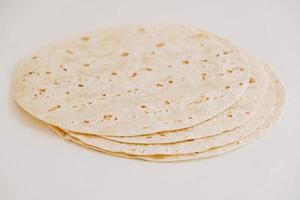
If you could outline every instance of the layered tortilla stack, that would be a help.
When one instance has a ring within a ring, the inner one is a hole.
[[[59,136],[82,146],[112,155],[154,161],[181,161],[218,155],[232,150],[250,142],[266,132],[266,130],[280,115],[284,102],[284,90],[274,71],[260,60],[249,55],[244,51],[225,39],[202,30],[183,26],[169,25],[148,25],[146,26],[125,26],[102,29],[96,32],[66,39],[39,50],[18,64],[14,79],[14,97],[19,106],[36,118],[46,123]]]

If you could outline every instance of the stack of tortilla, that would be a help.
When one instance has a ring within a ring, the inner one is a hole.
[[[199,29],[174,25],[149,25],[145,26],[125,26],[102,29],[93,33],[66,39],[41,49],[19,63],[14,76],[14,97],[19,106],[36,118],[46,123],[59,136],[82,146],[112,155],[154,161],[181,161],[218,155],[232,150],[248,143],[264,133],[280,114],[284,103],[284,90],[278,78],[271,68],[261,61],[249,55],[243,50],[223,38]]]

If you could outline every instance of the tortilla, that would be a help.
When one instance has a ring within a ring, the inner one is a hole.
[[[257,138],[267,133],[268,128],[277,120],[282,112],[284,105],[285,99],[285,95],[284,88],[278,77],[274,71],[270,67],[266,66],[266,71],[269,73],[276,88],[276,101],[275,108],[272,114],[265,122],[262,126],[258,128],[253,132],[245,137],[239,140],[223,146],[219,147],[215,147],[207,151],[203,152],[197,152],[193,154],[180,155],[174,156],[165,156],[141,157],[137,157],[135,158],[151,161],[169,162],[176,161],[180,161],[196,159],[214,156],[216,156],[232,151],[253,141]]]
[[[76,38],[66,40],[52,45],[37,52],[30,57],[25,59],[19,64],[15,74],[14,85],[14,96],[17,103],[25,110],[35,117],[49,124],[71,131],[110,136],[130,136],[148,134],[165,131],[182,129],[193,126],[213,117],[235,103],[245,91],[248,85],[249,75],[248,62],[243,53],[231,44],[222,42],[218,37],[200,30],[173,25],[163,26],[127,26],[116,28],[110,28]]]
[[[282,85],[278,79],[276,75],[268,66],[265,67],[269,74],[275,87],[276,93],[276,102],[275,107],[271,116],[264,122],[262,126],[261,126],[251,133],[247,135],[239,140],[220,146],[211,147],[208,151],[200,151],[193,153],[189,154],[175,155],[163,155],[143,156],[139,156],[122,153],[110,152],[84,143],[80,140],[69,135],[67,133],[56,127],[50,126],[51,130],[52,129],[62,137],[76,143],[78,143],[85,147],[93,149],[99,151],[117,156],[140,159],[151,161],[167,162],[188,160],[207,157],[219,155],[233,150],[252,141],[259,136],[263,134],[274,121],[278,118],[282,111],[284,103],[284,89]]]
[[[131,144],[120,142],[113,141],[97,136],[93,136],[82,134],[77,134],[69,131],[65,131],[71,136],[77,138],[86,144],[100,148],[112,152],[123,153],[137,155],[153,155],[157,154],[162,155],[168,155],[185,154],[192,153],[198,151],[204,151],[209,149],[215,146],[220,146],[237,140],[247,135],[263,124],[267,117],[271,115],[276,98],[274,89],[271,85],[269,90],[265,97],[261,106],[257,113],[247,122],[242,126],[234,129],[234,130],[224,132],[220,134],[215,135],[197,139],[193,139],[181,142],[172,143],[168,144]]]
[[[248,121],[255,113],[260,106],[262,102],[264,96],[269,85],[269,77],[265,71],[262,63],[255,59],[251,59],[250,77],[251,81],[247,89],[240,99],[233,105],[225,111],[210,119],[200,124],[193,127],[182,130],[159,133],[155,133],[150,135],[133,136],[123,137],[112,137],[104,136],[104,138],[111,140],[128,143],[149,144],[170,143],[206,137],[219,134],[225,131],[232,130],[242,125]]]

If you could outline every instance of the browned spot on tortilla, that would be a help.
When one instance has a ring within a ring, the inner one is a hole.
[[[232,113],[230,112],[229,112],[227,113],[227,117],[231,117],[229,118],[233,117]]]
[[[34,73],[34,72],[35,71],[31,71],[26,74],[31,75]]]
[[[107,95],[105,93],[101,95],[104,97]]]
[[[60,105],[56,105],[48,109],[48,112],[54,111],[62,107]]]
[[[238,84],[241,86],[244,84],[242,82]]]
[[[170,101],[166,100],[163,102],[167,105],[170,105]]]
[[[39,94],[44,94],[42,93],[46,92],[46,88],[42,88],[40,89],[39,90]]]
[[[71,93],[68,91],[66,91],[66,94],[69,95]]]
[[[152,71],[152,69],[150,68],[145,68],[146,71]]]
[[[187,64],[189,64],[189,61],[187,60],[183,60],[182,63]]]
[[[230,86],[226,86],[225,89],[230,89]]]
[[[135,72],[131,74],[131,77],[136,77],[137,75],[137,73]]]
[[[145,31],[145,29],[143,28],[141,28],[137,30],[141,33],[144,33]]]
[[[228,51],[223,51],[223,54],[226,55],[233,52],[233,50],[226,50]]]
[[[187,118],[192,119],[191,115],[190,117]]]
[[[69,54],[72,54],[73,56],[74,52],[69,49],[68,48],[65,52]]]
[[[83,36],[85,37],[81,37],[80,40],[85,41],[87,41],[91,39],[89,36]]]
[[[45,74],[51,74],[51,71],[46,71]]]
[[[256,82],[256,80],[254,78],[250,77],[249,82],[251,84]]]
[[[84,120],[83,122],[87,124],[91,123],[90,122],[89,120]]]
[[[117,75],[117,73],[115,72],[110,73],[113,75]]]
[[[125,57],[129,56],[129,53],[128,52],[124,52],[120,55],[123,57]]]
[[[197,33],[199,34],[196,34],[192,37],[195,39],[208,38],[210,38],[208,36],[202,33]]]
[[[33,56],[32,59],[37,59],[38,57],[37,56]]]
[[[142,108],[146,108],[146,106],[144,105],[139,106]]]
[[[160,48],[165,46],[165,44],[163,43],[159,43],[155,45],[157,46],[155,47]]]
[[[87,63],[85,64],[83,64],[83,66],[88,67],[91,65]]]
[[[244,113],[248,115],[251,113],[247,111],[247,112]]]
[[[157,83],[156,86],[159,87],[163,87],[164,85],[160,83]]]
[[[201,62],[205,62],[205,63],[209,61],[207,59],[203,59],[202,61],[201,59]]]
[[[112,116],[111,114],[105,114],[107,115],[103,115],[103,119],[106,120],[111,120]]]
[[[84,85],[82,84],[78,84],[78,87],[84,87]]]
[[[202,80],[206,80],[206,73],[201,73],[201,78]]]
[[[173,80],[169,80],[168,83],[172,84],[173,82]]]

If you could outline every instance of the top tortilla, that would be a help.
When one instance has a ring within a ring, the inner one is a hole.
[[[269,87],[269,77],[265,71],[263,63],[256,59],[248,57],[251,63],[250,72],[250,78],[247,90],[244,93],[233,105],[224,111],[200,124],[192,127],[176,131],[171,131],[167,132],[150,134],[144,135],[123,137],[121,136],[101,136],[104,138],[115,141],[129,143],[144,144],[148,144],[171,143],[216,135],[226,131],[232,130],[245,124],[248,120],[252,118],[256,112],[260,107],[266,92]]]
[[[247,60],[242,52],[229,43],[222,42],[218,37],[203,31],[181,26],[169,25],[161,25],[159,26],[127,26],[105,29],[76,38],[68,39],[40,50],[20,63],[15,73],[14,86],[14,97],[18,104],[25,110],[37,118],[51,124],[70,131],[112,136],[130,136],[148,134],[164,131],[176,130],[196,125],[216,115],[231,106],[244,92],[247,87],[249,78],[249,72]]]

